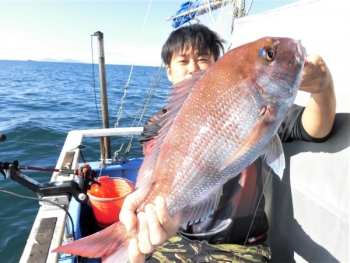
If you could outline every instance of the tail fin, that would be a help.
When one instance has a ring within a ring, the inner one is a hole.
[[[103,262],[112,262],[109,260],[110,256],[114,258],[120,258],[119,255],[123,258],[127,255],[127,250],[129,241],[132,237],[137,235],[132,233],[128,234],[123,224],[119,222],[117,222],[112,225],[94,234],[89,236],[72,242],[61,246],[53,250],[52,252],[65,253],[91,258],[104,258]]]

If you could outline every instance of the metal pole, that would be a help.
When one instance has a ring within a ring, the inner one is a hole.
[[[107,92],[106,91],[106,78],[105,63],[104,50],[103,33],[99,31],[98,31],[93,34],[98,37],[99,49],[99,60],[100,84],[101,100],[102,112],[103,128],[109,128],[109,121]],[[102,137],[100,141],[101,141],[101,156],[102,160],[104,160],[108,158],[111,158],[110,139],[109,137]]]

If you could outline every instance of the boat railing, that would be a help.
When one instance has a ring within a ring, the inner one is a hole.
[[[74,262],[74,258],[67,256],[67,259],[59,258],[59,253],[50,253],[53,249],[61,245],[61,243],[70,242],[73,237],[66,233],[67,225],[66,221],[68,217],[66,212],[58,207],[48,204],[42,201],[39,209],[20,261],[20,263],[31,262]],[[143,127],[128,127],[124,128],[93,129],[87,130],[78,130],[70,131],[67,136],[56,166],[57,170],[73,170],[79,169],[79,160],[80,148],[78,147],[82,142],[84,138],[89,138],[93,137],[97,138],[117,136],[139,135],[143,131]],[[68,209],[75,222],[79,222],[79,216],[80,204],[73,198],[70,199],[67,194],[43,197],[41,197]],[[51,182],[60,182],[74,180],[76,175],[74,173],[70,174],[58,172],[54,172],[51,178]],[[45,248],[39,245],[38,242],[48,244]],[[76,228],[75,230],[77,234],[76,238],[80,237]],[[79,227],[77,223],[75,228]]]
[[[118,136],[139,135],[143,131],[143,127],[126,127],[124,128],[116,128],[100,129],[78,130],[74,130],[69,132],[58,160],[56,168],[59,169],[65,168],[72,169],[72,167],[67,168],[67,164],[69,166],[77,167],[78,163],[79,153],[79,146],[82,142],[83,138],[93,138],[91,137],[100,138],[105,137]],[[59,173],[55,172],[52,177],[51,181],[59,181],[63,179],[67,179],[67,176],[61,178]],[[69,157],[67,161],[67,157],[74,155],[73,159],[69,160]],[[72,180],[74,177],[72,174],[68,180]]]

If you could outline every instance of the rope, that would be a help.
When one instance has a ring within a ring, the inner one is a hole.
[[[131,127],[139,127],[142,120],[148,107],[156,89],[158,85],[163,72],[164,64],[162,63],[160,67],[159,67],[156,75],[151,85],[145,98],[140,107],[138,112],[135,117],[132,124],[131,123]],[[135,135],[132,135],[126,150],[125,151],[123,159],[121,161],[122,163],[125,162],[128,155],[130,151]],[[119,155],[126,141],[126,138],[125,138],[120,148],[114,154],[113,160],[116,162],[117,160],[118,162]]]
[[[251,0],[250,4],[245,14],[246,17],[248,15],[254,0]]]
[[[163,72],[164,64],[162,63],[160,67],[159,66],[158,71],[155,78],[154,78],[153,82],[141,107],[132,124],[132,128],[136,122],[136,127],[139,127],[142,120],[153,96],[158,85]],[[130,141],[124,156],[123,160],[125,161],[127,156],[130,151],[132,142],[135,136],[136,135],[133,135],[131,140]],[[140,110],[143,109],[142,111]],[[138,118],[138,122],[137,120]]]
[[[159,68],[154,80],[153,81],[144,101],[143,102],[131,126],[134,127],[136,121],[138,118],[138,121],[136,125],[136,127],[139,127],[141,122],[148,107],[160,80],[161,76],[163,72],[164,65],[163,62]],[[141,111],[142,107],[144,109]]]
[[[121,104],[118,112],[117,119],[117,120],[115,124],[115,128],[117,128],[119,125],[119,121],[121,118],[122,114],[123,106],[128,88],[130,83],[130,81],[133,71],[134,65],[134,61],[133,61],[128,78],[127,82],[124,89],[124,94],[121,100]],[[152,2],[152,0],[150,0],[143,25],[141,31],[138,42],[137,43],[137,49],[134,55],[134,59],[132,60],[135,60],[135,55],[138,54],[140,44],[143,34],[145,27],[146,22],[148,18],[149,13]]]
[[[134,119],[130,127],[139,127],[142,120],[148,107],[160,80],[162,70],[164,66],[162,63],[158,70],[158,71],[141,106],[140,106],[139,110]],[[123,107],[127,93],[134,67],[134,62],[131,67],[127,82],[124,89],[124,93],[121,99],[121,104],[118,111],[117,118],[115,125],[115,128],[118,128],[120,119],[122,118]],[[138,42],[136,55],[138,52],[141,41],[150,10],[151,5],[153,0],[150,0],[141,32]],[[131,149],[132,144],[134,140],[135,135],[133,135],[129,141],[128,145],[125,151],[124,156],[121,162],[125,162],[128,155]],[[119,149],[115,152],[113,158],[112,158],[114,162],[119,162],[119,155],[124,146],[125,143],[128,137],[123,140],[123,142]]]
[[[213,24],[215,25],[216,29],[216,31],[218,31],[217,26],[214,19],[212,12],[212,9],[209,7],[208,10],[209,10],[209,14]],[[210,4],[209,0],[207,0],[209,6],[209,3]]]

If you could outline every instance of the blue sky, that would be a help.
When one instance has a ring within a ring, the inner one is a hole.
[[[9,1],[0,0],[0,60],[41,60],[45,58],[50,58],[58,60],[71,59],[91,63],[91,34],[97,31],[104,32],[104,39],[106,64],[126,64],[159,66],[161,62],[160,55],[162,44],[173,29],[170,22],[165,19],[174,14],[185,0],[170,1],[166,0],[152,0],[145,26],[143,26],[150,2],[146,0],[137,0],[121,1],[117,0],[107,1],[54,1],[50,0],[34,1],[19,1],[15,0]],[[297,1],[295,0],[254,0],[250,14],[254,14],[270,10]],[[93,37],[94,59],[97,63],[97,39]]]

